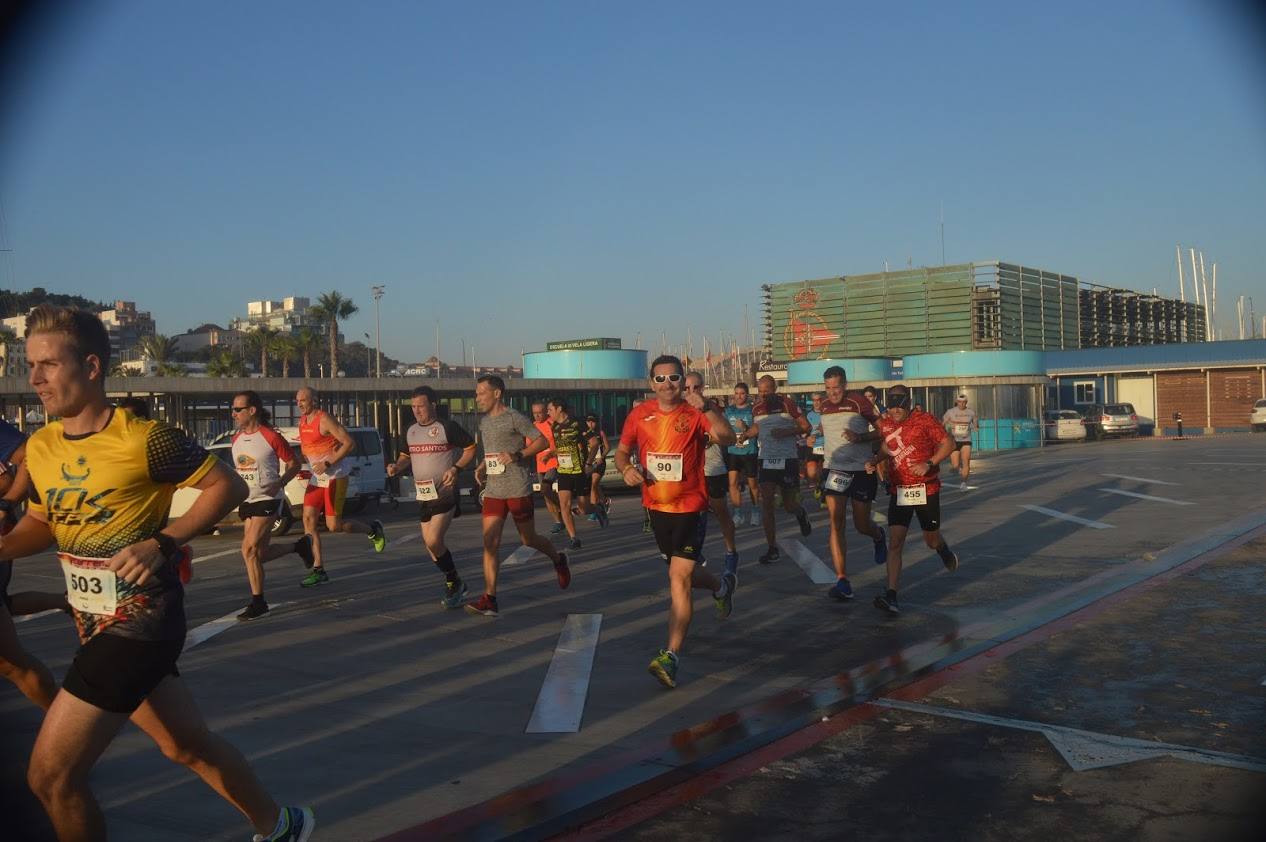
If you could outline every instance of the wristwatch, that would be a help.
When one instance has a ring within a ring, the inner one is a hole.
[[[174,561],[178,560],[183,551],[173,538],[166,534],[161,532],[157,532],[152,536],[158,544],[161,552],[167,561]]]

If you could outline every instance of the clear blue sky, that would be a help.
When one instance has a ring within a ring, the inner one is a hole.
[[[340,289],[363,308],[345,333],[373,332],[369,285],[384,282],[383,350],[412,361],[434,352],[434,320],[442,321],[445,359],[459,358],[462,336],[483,362],[510,361],[554,338],[659,336],[742,331],[745,304],[759,322],[759,284],[941,262],[937,216],[944,201],[947,261],[1001,259],[1035,265],[1095,281],[1176,294],[1174,243],[1197,246],[1219,264],[1220,323],[1231,329],[1236,294],[1254,295],[1259,316],[1266,310],[1266,96],[1259,31],[1228,7],[1196,2],[1065,3],[573,3],[269,2],[172,3],[132,0],[61,18],[35,46],[5,104],[0,190],[1,285],[135,299],[170,333],[244,313],[246,300]]]

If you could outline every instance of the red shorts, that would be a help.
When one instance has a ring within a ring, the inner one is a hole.
[[[325,516],[341,516],[349,483],[349,478],[345,476],[329,480],[329,485],[325,487],[310,485],[306,489],[303,502],[305,508],[324,509]]]
[[[534,505],[532,496],[502,499],[485,496],[483,501],[482,512],[482,517],[493,517],[503,519],[510,515],[516,523],[523,523],[532,519],[534,515]]]

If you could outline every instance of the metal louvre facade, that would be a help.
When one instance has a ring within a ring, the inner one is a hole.
[[[1156,296],[1080,283],[1076,277],[1006,262],[990,261],[766,285],[762,286],[767,357],[777,363],[834,358],[895,357],[918,354],[986,350],[1073,350],[1085,347],[1115,347],[1204,340],[1203,307]]]

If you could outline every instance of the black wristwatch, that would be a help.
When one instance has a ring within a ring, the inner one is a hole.
[[[159,531],[152,536],[158,544],[161,552],[167,561],[177,561],[182,552],[180,547],[172,537]]]

